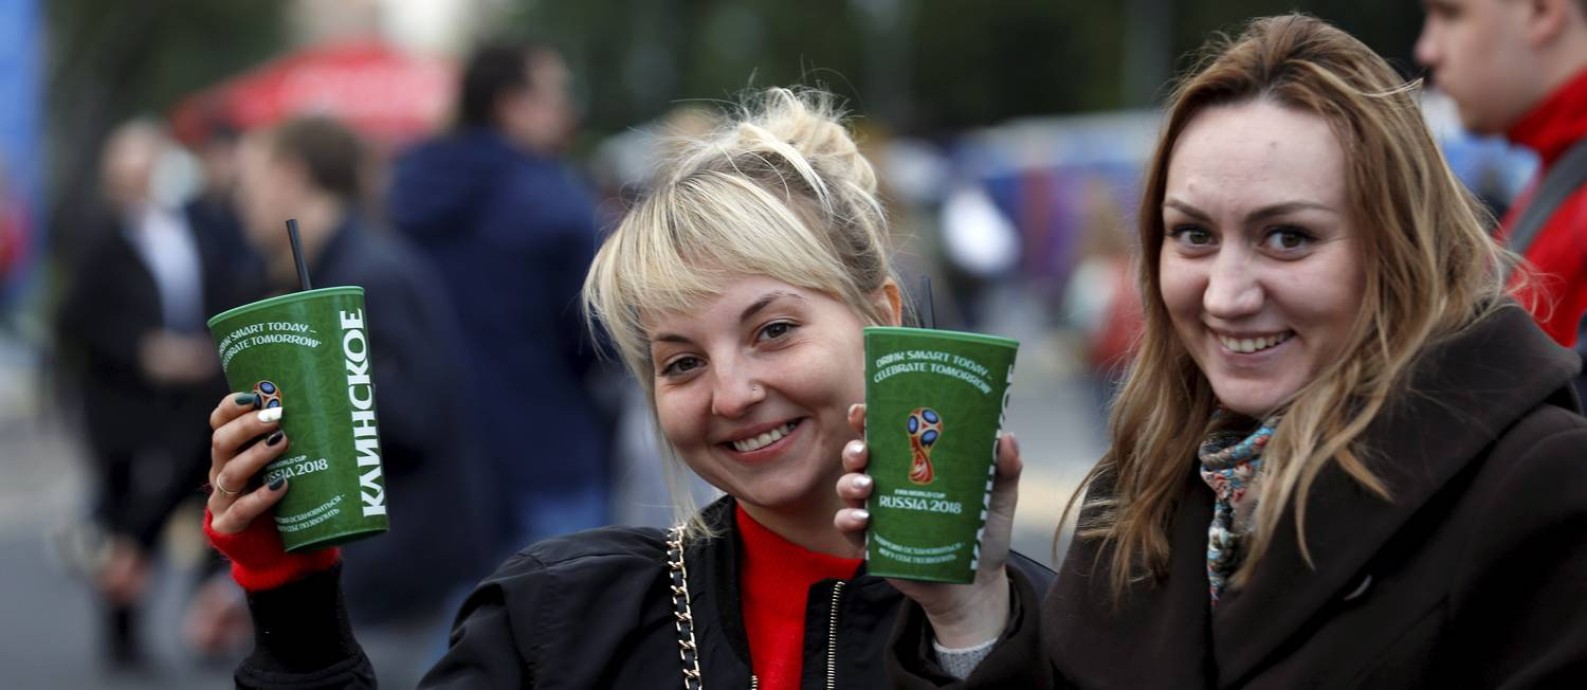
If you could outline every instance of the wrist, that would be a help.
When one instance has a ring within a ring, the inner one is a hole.
[[[273,589],[315,573],[328,570],[339,561],[339,549],[330,548],[299,553],[287,553],[277,532],[266,517],[256,520],[247,528],[235,534],[223,534],[213,531],[211,513],[206,508],[204,531],[211,545],[231,562],[231,573],[234,580],[247,591],[254,592]]]
[[[945,648],[962,649],[975,647],[999,638],[1008,626],[1011,604],[1010,583],[1005,569],[1000,568],[991,573],[984,573],[971,585],[952,586],[956,594],[933,606],[923,606],[937,642]]]

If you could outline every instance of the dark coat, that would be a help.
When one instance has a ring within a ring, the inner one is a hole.
[[[140,362],[140,339],[167,326],[155,279],[118,219],[105,219],[69,278],[57,316],[63,361],[79,395],[89,449],[104,484],[104,519],[111,531],[131,536],[147,547],[153,543],[171,510],[186,498],[199,496],[207,474],[209,438],[208,413],[227,390],[217,362],[212,378],[182,386],[151,381]],[[236,271],[248,261],[232,226],[214,226],[188,209],[188,228],[198,255],[204,316],[237,306],[251,297],[250,291],[238,284]],[[171,465],[153,468],[145,462],[153,454]]]
[[[649,528],[603,528],[541,542],[510,560],[478,587],[460,612],[449,652],[420,684],[425,688],[564,688],[577,690],[682,687],[683,681],[665,558],[665,533]],[[283,589],[255,594],[250,604],[262,644],[237,673],[239,688],[369,688],[370,670],[345,637],[300,635],[298,630],[334,631],[334,574],[322,574]],[[890,630],[905,599],[884,580],[863,573],[848,581],[824,580],[811,586],[806,620],[803,686],[872,689],[886,685],[882,658]],[[687,542],[685,557],[703,680],[706,688],[751,688],[751,664],[739,601],[739,540],[732,499],[724,499],[705,509],[705,520],[723,536]],[[1053,573],[1018,554],[1013,561],[1026,582],[1049,583]],[[316,624],[301,620],[306,602],[323,605]],[[320,668],[300,675],[271,675],[272,670]],[[352,650],[339,656],[325,654],[324,649]]]
[[[165,316],[154,277],[129,239],[121,220],[107,220],[70,276],[57,317],[62,342],[81,382],[86,429],[95,450],[134,450],[157,444],[167,437],[180,437],[185,451],[196,437],[204,449],[208,446],[207,413],[226,391],[218,364],[213,379],[190,386],[168,386],[152,381],[144,374],[139,357],[140,338],[165,327]],[[186,215],[200,264],[203,309],[207,317],[243,303],[251,296],[247,288],[239,287],[232,269],[242,260],[236,253],[236,239],[223,236],[190,211]],[[203,414],[190,414],[194,404]]]
[[[508,495],[525,497],[607,485],[609,429],[585,382],[596,360],[578,302],[583,280],[598,246],[594,200],[582,184],[558,161],[521,153],[494,131],[473,128],[423,144],[401,158],[394,169],[389,208],[391,221],[437,268],[461,323],[472,399],[492,402],[479,408],[477,419],[487,457]],[[534,452],[524,452],[524,432],[534,434]]]
[[[1305,533],[1317,569],[1302,561],[1292,513],[1280,524],[1269,551],[1246,586],[1228,591],[1215,610],[1210,608],[1204,558],[1213,497],[1188,460],[1180,505],[1170,524],[1171,556],[1166,579],[1133,585],[1116,609],[1108,589],[1108,570],[1093,541],[1076,542],[1043,606],[1041,631],[1025,620],[961,687],[1204,688],[1488,688],[1583,687],[1587,684],[1587,425],[1569,385],[1579,365],[1576,356],[1557,346],[1518,308],[1506,308],[1451,341],[1431,348],[1414,370],[1411,388],[1372,423],[1365,437],[1372,468],[1391,490],[1393,501],[1378,500],[1334,467],[1319,475],[1311,495]],[[914,606],[894,647],[898,687],[933,688],[942,677],[922,652],[923,618]]]
[[[389,533],[344,547],[350,604],[356,620],[372,622],[435,609],[450,593],[474,581],[488,570],[493,538],[487,508],[488,493],[481,459],[466,423],[472,407],[461,382],[464,357],[456,340],[457,325],[431,267],[399,238],[367,227],[359,215],[350,214],[310,268],[315,287],[363,286],[381,444],[391,526]]]

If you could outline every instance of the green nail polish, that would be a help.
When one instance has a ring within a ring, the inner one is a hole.
[[[239,406],[254,406],[257,402],[257,394],[249,392],[251,393],[238,393],[233,399],[234,403]]]
[[[278,491],[285,485],[286,481],[285,477],[277,477],[268,484],[268,488],[273,491]]]

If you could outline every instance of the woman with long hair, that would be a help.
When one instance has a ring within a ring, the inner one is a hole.
[[[661,434],[674,458],[727,495],[701,511],[685,505],[674,530],[607,528],[551,539],[523,550],[477,587],[457,617],[450,648],[421,684],[429,688],[643,688],[648,687],[873,688],[886,684],[882,651],[904,598],[884,580],[862,573],[861,553],[831,522],[841,502],[829,489],[843,472],[839,451],[854,438],[849,409],[864,398],[863,326],[901,323],[902,297],[887,253],[885,220],[872,167],[858,151],[828,95],[774,88],[751,100],[741,114],[707,135],[678,142],[653,187],[602,246],[588,274],[583,296],[593,324],[603,328],[648,395]],[[247,394],[222,401],[212,416],[214,457],[207,532],[249,592],[258,646],[235,675],[240,687],[369,687],[374,676],[342,614],[335,550],[286,555],[266,510],[291,487],[279,482],[246,493],[233,492],[291,444],[278,429],[280,414],[257,416]],[[1026,559],[1016,559],[1024,577],[1045,582],[1052,573]],[[523,439],[524,453],[534,453],[533,438]]]
[[[1219,39],[1173,95],[1146,179],[1139,219],[1139,277],[1146,321],[1139,352],[1111,415],[1111,447],[1085,479],[1075,540],[1038,617],[1016,615],[1037,596],[1021,577],[985,573],[973,587],[899,585],[922,605],[910,610],[895,653],[900,687],[935,687],[959,677],[966,687],[1272,688],[1580,686],[1587,670],[1587,427],[1569,385],[1579,362],[1549,340],[1505,293],[1515,262],[1486,232],[1490,220],[1451,173],[1422,120],[1416,89],[1358,40],[1314,18],[1293,15],[1254,20],[1237,39]],[[966,654],[921,652],[932,638],[956,650],[984,645],[973,673],[947,673],[937,664]],[[839,481],[838,492],[855,503],[870,489],[852,473]],[[862,442],[845,451],[845,465],[858,471],[867,460]],[[837,524],[857,534],[864,518],[844,509]],[[992,537],[983,555],[1006,545],[1003,534]]]

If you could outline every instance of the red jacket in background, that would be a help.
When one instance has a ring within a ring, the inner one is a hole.
[[[1587,185],[1571,194],[1553,213],[1523,255],[1535,270],[1536,284],[1521,293],[1533,316],[1549,336],[1565,347],[1574,347],[1578,336],[1578,326],[1587,310]],[[1573,144],[1587,136],[1587,71],[1583,71],[1547,98],[1508,132],[1510,141],[1533,150],[1540,156],[1541,168],[1530,188],[1507,213],[1502,223],[1501,236],[1507,237],[1536,191],[1537,183]]]

